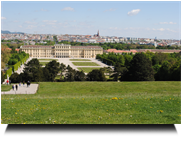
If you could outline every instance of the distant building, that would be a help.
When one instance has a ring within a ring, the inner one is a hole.
[[[28,53],[30,56],[31,57],[37,57],[35,58],[43,57],[47,57],[64,58],[96,58],[96,55],[99,54],[103,54],[103,48],[99,46],[74,46],[62,44],[56,44],[53,46],[49,46],[31,45],[24,45],[20,47],[20,50],[26,52],[24,53]]]

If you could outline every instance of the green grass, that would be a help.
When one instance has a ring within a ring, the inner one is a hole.
[[[50,61],[54,60],[58,61],[58,59],[37,59],[40,61]]]
[[[38,62],[44,66],[48,63],[50,62]]]
[[[10,91],[12,87],[12,85],[2,84],[1,85],[1,91]]]
[[[78,67],[80,68],[76,68],[81,71],[82,70],[86,73],[88,73],[92,71],[94,69],[100,69],[101,67],[100,68],[90,67]]]
[[[1,123],[6,124],[55,124],[130,124],[181,124],[181,82],[157,82],[152,82],[58,82],[40,82],[38,93],[30,95],[1,95]],[[111,99],[117,97],[116,101]]]
[[[70,61],[90,61],[92,60],[86,59],[70,59]]]
[[[97,64],[98,63],[90,62],[71,62],[76,66],[101,66]]]

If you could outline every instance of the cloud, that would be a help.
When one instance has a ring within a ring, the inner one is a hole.
[[[163,28],[161,28],[157,30],[161,31],[164,31],[166,29]]]
[[[174,22],[159,22],[159,24],[177,24]]]
[[[61,11],[74,11],[74,8],[68,7],[64,7],[66,8],[61,9]]]
[[[132,16],[137,14],[142,10],[138,9],[135,9],[129,12],[128,13],[129,16]]]
[[[49,11],[47,10],[42,8],[41,11]]]
[[[38,24],[36,22],[32,21],[25,21],[26,24]]]
[[[6,19],[6,17],[1,17],[1,20]]]
[[[104,11],[104,12],[113,11],[117,10],[112,8],[110,9]]]
[[[22,28],[22,25],[19,25],[20,28]]]
[[[38,26],[32,25],[28,25],[26,29],[31,29],[36,27]]]
[[[57,20],[43,20],[44,23],[51,25],[53,25],[57,23]]]

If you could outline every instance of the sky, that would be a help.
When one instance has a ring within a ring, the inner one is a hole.
[[[153,38],[157,37],[159,39],[181,39],[181,1],[114,1],[61,1],[18,1],[1,1],[1,30],[7,30],[13,32],[19,32],[43,34],[71,34],[88,35],[92,35],[96,34],[99,29],[100,36],[136,37],[141,38]]]

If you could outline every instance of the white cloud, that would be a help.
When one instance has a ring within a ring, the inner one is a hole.
[[[129,16],[132,16],[137,14],[142,10],[138,9],[135,9],[129,12],[128,13]]]
[[[32,25],[28,25],[26,29],[31,29],[36,27],[38,26]]]
[[[112,8],[110,9],[103,11],[105,12],[109,11],[113,11],[117,10]]]
[[[57,23],[57,20],[43,20],[43,22],[47,23],[45,24],[53,25]]]
[[[173,32],[177,32],[168,28],[166,30]]]
[[[163,28],[161,28],[157,30],[161,31],[164,31],[166,29]]]
[[[47,10],[42,8],[41,11],[49,11]]]
[[[36,22],[32,21],[25,21],[26,24],[38,24]]]
[[[6,17],[1,17],[1,21],[3,19],[6,19]]]
[[[20,28],[22,28],[22,25],[19,25]]]
[[[159,22],[159,24],[177,24],[174,22]]]
[[[74,11],[74,8],[68,7],[64,7],[66,8],[61,9],[61,11]]]

